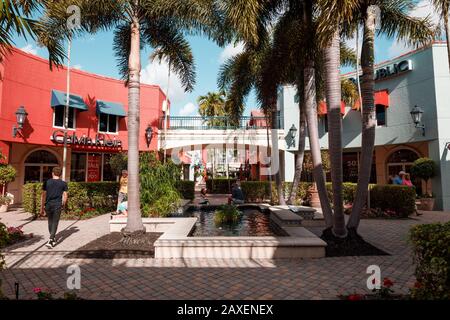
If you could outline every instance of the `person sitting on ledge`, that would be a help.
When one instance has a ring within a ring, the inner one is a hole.
[[[209,201],[206,196],[207,192],[206,188],[202,188],[200,193],[203,200],[198,204],[203,205],[209,204]]]
[[[232,193],[231,197],[228,198],[228,203],[229,205],[234,204],[244,204],[244,195],[242,189],[241,189],[239,181],[238,181],[232,185]]]

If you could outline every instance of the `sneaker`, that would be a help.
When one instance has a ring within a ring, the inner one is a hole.
[[[47,248],[51,249],[55,247],[56,245],[56,241],[54,239],[50,239],[45,245]]]
[[[53,241],[51,238],[50,241],[49,239],[45,245],[47,248],[52,249],[53,247]]]

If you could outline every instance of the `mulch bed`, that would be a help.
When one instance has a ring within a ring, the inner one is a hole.
[[[331,229],[325,229],[322,235],[321,239],[327,243],[326,252],[326,257],[332,257],[355,256],[377,256],[390,255],[382,250],[365,241],[362,237],[355,232],[351,230],[349,230],[347,238],[342,239],[335,237],[332,233]]]
[[[65,258],[78,259],[82,259],[86,258],[97,259],[138,258],[154,258],[154,243],[163,233],[145,233],[144,235],[140,235],[138,241],[127,241],[127,243],[122,242],[124,238],[121,232],[114,232],[109,234],[105,235],[66,255]]]

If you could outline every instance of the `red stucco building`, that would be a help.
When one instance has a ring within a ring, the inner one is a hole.
[[[14,195],[16,202],[21,202],[22,184],[29,182],[42,181],[50,176],[51,170],[54,166],[62,166],[63,150],[63,122],[66,99],[66,68],[49,70],[49,61],[13,48],[11,54],[6,56],[0,67],[0,151],[7,157],[7,161],[17,169],[18,175],[14,182],[9,184],[8,191]],[[110,169],[108,161],[111,154],[127,150],[127,130],[128,90],[122,81],[72,69],[71,74],[69,121],[69,145],[66,171],[71,181],[109,181],[117,179]],[[163,92],[158,86],[141,85],[140,151],[157,150],[157,142],[158,119],[163,115],[162,106],[165,96]],[[13,127],[17,127],[16,113],[22,105],[28,114],[22,128],[14,138]],[[147,146],[146,131],[150,126],[153,130],[154,139]]]

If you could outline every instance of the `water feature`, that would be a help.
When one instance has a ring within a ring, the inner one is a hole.
[[[195,209],[185,212],[184,217],[196,217],[197,221],[193,230],[190,236],[197,237],[203,237],[230,236],[228,237],[249,236],[257,237],[266,236],[286,236],[279,231],[275,230],[270,222],[270,214],[261,212],[257,209],[241,209],[242,214],[239,220],[235,223],[216,223],[214,217],[216,208],[212,207],[200,209]]]

